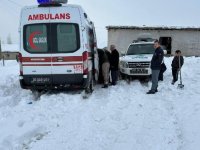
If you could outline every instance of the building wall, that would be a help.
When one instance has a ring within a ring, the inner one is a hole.
[[[161,37],[171,37],[172,39],[172,54],[173,54],[175,50],[179,49],[182,50],[184,56],[200,56],[200,31],[195,31],[175,30],[143,30],[123,29],[109,29],[108,32],[108,48],[111,44],[115,44],[117,48],[121,53],[125,53],[130,43],[132,43],[133,40],[137,40],[138,37],[141,37],[141,35],[148,34],[150,34],[151,35],[153,39],[158,39]]]

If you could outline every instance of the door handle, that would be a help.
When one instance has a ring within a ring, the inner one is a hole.
[[[57,61],[59,62],[63,62],[63,57],[57,57]]]

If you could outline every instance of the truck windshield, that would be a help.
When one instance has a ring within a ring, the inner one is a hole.
[[[32,53],[67,53],[74,52],[80,48],[80,42],[79,29],[78,24],[56,23],[52,23],[50,24],[37,24],[25,25],[24,28],[24,35],[23,33],[24,39],[23,37],[24,44],[24,48],[27,52]]]
[[[145,54],[153,54],[155,50],[153,46],[153,44],[137,44],[133,45],[130,45],[129,47],[126,55],[130,55]]]

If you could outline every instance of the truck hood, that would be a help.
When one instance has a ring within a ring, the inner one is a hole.
[[[120,61],[129,62],[150,62],[152,58],[153,54],[143,54],[141,55],[128,55],[121,57],[120,56]]]

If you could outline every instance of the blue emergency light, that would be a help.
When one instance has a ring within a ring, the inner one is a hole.
[[[37,0],[39,4],[51,4],[52,0]]]
[[[67,0],[37,0],[40,5],[44,5],[47,4],[45,5],[51,4],[55,4],[66,3],[69,1]]]

